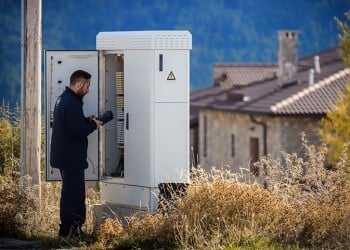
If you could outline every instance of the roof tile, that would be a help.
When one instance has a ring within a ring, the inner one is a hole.
[[[260,113],[275,115],[324,115],[329,108],[333,105],[338,98],[340,91],[344,91],[346,83],[349,79],[350,70],[346,68],[343,62],[337,52],[337,48],[332,48],[327,50],[317,53],[320,59],[321,73],[314,73],[314,84],[310,87],[308,76],[309,69],[314,68],[314,57],[316,54],[307,56],[300,59],[298,63],[298,73],[296,82],[289,83],[281,86],[278,80],[272,72],[276,72],[277,68],[277,64],[216,64],[214,68],[216,80],[221,75],[219,74],[226,73],[226,79],[231,87],[224,89],[218,86],[214,86],[201,90],[195,92],[191,94],[191,118],[195,119],[197,111],[201,108],[210,108],[226,110],[237,112]],[[229,98],[230,91],[232,96],[237,96],[241,95],[245,98],[239,99]]]

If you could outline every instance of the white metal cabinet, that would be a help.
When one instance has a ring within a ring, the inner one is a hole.
[[[189,159],[189,149],[188,142],[189,138],[188,133],[189,133],[188,112],[188,104],[184,102],[185,103],[155,103],[155,131],[154,135],[155,145],[154,156],[155,176],[153,185],[158,185],[158,183],[187,183],[189,179],[188,173]]]
[[[151,126],[151,121],[153,118],[152,101],[153,82],[152,78],[153,52],[149,50],[142,51],[138,50],[126,51],[124,55],[125,93],[125,134],[125,183],[143,186],[150,186],[153,173],[153,168],[150,164],[153,150],[152,137],[153,132]]]
[[[186,182],[189,180],[184,177],[188,171],[189,150],[188,145],[189,141],[188,104],[188,51],[182,51],[132,50],[125,52],[125,110],[128,127],[125,132],[126,159],[125,182],[136,185],[155,187],[161,182]],[[159,55],[163,56],[163,70],[159,72]],[[167,79],[171,73],[176,79]]]
[[[154,85],[155,92],[154,102],[188,102],[189,92],[189,71],[189,50],[161,50],[155,52],[155,61],[157,62],[155,65],[155,78],[154,80],[155,86]],[[159,71],[159,57],[161,57],[163,62],[163,66]]]
[[[98,136],[96,132],[89,136],[89,164],[94,167],[98,165],[101,170],[102,189],[101,197],[104,202],[133,206],[140,206],[154,211],[157,207],[158,184],[164,182],[185,183],[189,181],[189,51],[192,47],[192,41],[191,34],[187,31],[131,31],[129,32],[100,32],[96,37],[96,51],[84,52],[57,52],[54,57],[58,56],[70,62],[70,66],[58,74],[67,77],[75,70],[79,68],[90,72],[93,76],[89,94],[84,99],[84,111],[86,115],[102,113],[107,110],[112,110],[116,118],[101,128]],[[64,89],[55,90],[56,72],[60,67],[56,65],[51,69],[49,59],[52,54],[46,53],[46,67],[47,103],[52,106],[52,100]],[[95,179],[96,168],[89,168],[87,172],[87,179]],[[90,61],[90,57],[94,59],[94,66],[89,62],[85,64],[83,59]],[[124,167],[121,175],[118,171],[119,163]],[[49,145],[50,131],[48,128],[47,142]],[[47,128],[51,122],[47,118]],[[47,174],[52,177],[48,167]],[[96,79],[100,80],[98,87]],[[50,149],[47,148],[47,157]]]
[[[45,105],[46,119],[46,180],[61,180],[59,170],[50,166],[50,144],[52,131],[53,113],[55,104],[57,99],[63,92],[66,86],[69,86],[70,78],[71,74],[76,70],[80,69],[88,72],[92,75],[89,93],[84,97],[83,102],[84,102],[83,109],[85,116],[98,115],[98,51],[52,51],[49,50],[45,52],[45,77],[46,101]],[[98,132],[96,130],[88,136],[89,145],[88,146],[88,169],[85,170],[85,180],[98,180],[99,176],[98,159]]]

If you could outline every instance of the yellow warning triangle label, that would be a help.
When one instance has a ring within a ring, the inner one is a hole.
[[[167,80],[175,80],[175,76],[173,72],[171,70],[167,78]]]

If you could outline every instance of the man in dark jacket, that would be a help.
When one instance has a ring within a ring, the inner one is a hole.
[[[70,76],[70,84],[56,102],[54,110],[54,118],[51,142],[50,163],[52,167],[60,169],[62,180],[62,187],[60,205],[60,216],[61,222],[59,230],[59,236],[66,237],[80,237],[83,233],[81,228],[84,223],[86,218],[85,195],[85,187],[84,170],[88,168],[87,157],[88,140],[87,136],[102,125],[102,121],[96,120],[95,116],[85,117],[83,110],[83,97],[88,93],[90,84],[91,75],[83,70],[77,70]]]

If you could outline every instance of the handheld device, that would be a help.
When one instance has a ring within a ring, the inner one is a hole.
[[[104,114],[96,118],[98,120],[102,121],[104,125],[105,124],[108,123],[110,121],[114,118],[113,113],[110,111],[106,111]]]

